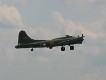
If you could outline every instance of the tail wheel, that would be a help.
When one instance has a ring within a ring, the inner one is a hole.
[[[33,48],[30,50],[33,51]]]
[[[61,51],[65,51],[65,47],[61,47]]]
[[[74,46],[70,46],[70,50],[74,50]]]

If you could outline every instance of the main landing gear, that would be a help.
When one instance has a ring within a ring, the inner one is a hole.
[[[74,46],[70,46],[70,50],[74,50]]]
[[[61,51],[65,51],[65,47],[62,46],[61,49]],[[70,46],[70,50],[74,50],[74,46]]]
[[[65,51],[65,47],[62,46],[61,49],[61,51]]]

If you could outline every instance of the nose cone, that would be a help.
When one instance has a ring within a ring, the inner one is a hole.
[[[80,37],[79,40],[82,41],[85,39],[82,37]]]
[[[84,40],[82,37],[82,42]]]
[[[84,40],[83,37],[81,37],[77,39],[77,43],[80,44],[82,44],[83,40]]]

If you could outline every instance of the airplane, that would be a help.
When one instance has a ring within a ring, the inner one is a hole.
[[[62,46],[61,47],[61,51],[65,51],[65,46],[68,45],[70,46],[70,50],[74,50],[74,46],[72,45],[77,44],[82,44],[83,41],[85,36],[84,37],[83,33],[81,37],[79,36],[76,37],[67,35],[63,37],[56,38],[49,40],[36,40],[32,39],[27,35],[25,31],[21,30],[19,33],[18,40],[18,45],[14,47],[17,49],[22,48],[31,48],[31,51],[33,51],[33,48],[44,48],[45,47],[51,49],[54,47]]]

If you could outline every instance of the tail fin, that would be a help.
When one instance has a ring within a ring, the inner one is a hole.
[[[19,33],[18,40],[18,44],[20,44],[31,43],[35,41],[36,40],[31,39],[26,33],[25,31],[21,30]]]

